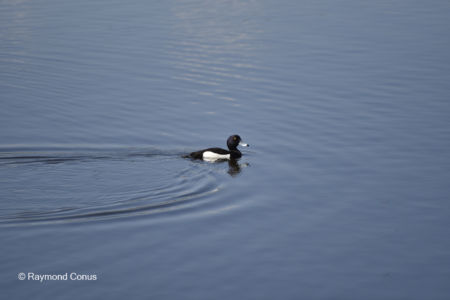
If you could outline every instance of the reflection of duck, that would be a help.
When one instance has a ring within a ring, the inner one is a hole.
[[[241,142],[241,139],[239,135],[231,135],[227,141],[227,145],[230,151],[220,148],[210,148],[190,153],[187,157],[190,157],[194,159],[201,159],[209,161],[213,161],[221,159],[236,159],[242,156],[241,152],[237,148],[238,144],[239,145],[246,147],[250,146],[249,145]]]
[[[230,159],[232,160],[228,160],[229,169],[228,170],[228,174],[233,177],[238,175],[241,171],[242,168],[247,166],[250,164],[246,163],[240,164],[239,165],[238,160],[234,159]]]
[[[228,162],[228,167],[229,167],[227,172],[230,176],[234,177],[238,175],[241,172],[242,168],[249,166],[249,164],[247,163],[239,163],[239,159],[229,159],[231,160],[223,159],[219,159],[215,160],[207,160],[208,162],[222,164],[220,163]]]

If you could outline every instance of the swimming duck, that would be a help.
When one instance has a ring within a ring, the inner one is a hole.
[[[240,151],[237,148],[238,145],[245,147],[249,147],[249,145],[241,141],[241,137],[238,135],[231,135],[227,140],[227,144],[229,151],[221,148],[210,148],[190,153],[188,157],[195,159],[201,159],[210,161],[224,159],[236,159],[241,157],[242,155]]]

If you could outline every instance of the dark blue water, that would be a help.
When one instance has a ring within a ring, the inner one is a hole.
[[[448,299],[450,295],[450,39],[450,3],[446,1],[255,1],[75,1],[0,1],[0,289],[7,299],[100,299],[348,299]],[[213,146],[223,147],[230,134],[239,134],[251,147],[242,150],[244,156],[236,162],[202,162],[182,158],[185,153]],[[96,280],[31,280],[28,275],[95,275]],[[26,280],[17,279],[23,271]]]

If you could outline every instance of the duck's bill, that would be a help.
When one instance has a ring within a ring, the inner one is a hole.
[[[249,147],[249,144],[248,144],[241,142],[240,141],[239,145],[245,147]]]

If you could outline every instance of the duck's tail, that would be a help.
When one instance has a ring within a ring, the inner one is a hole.
[[[202,151],[196,151],[198,152],[193,152],[189,154],[184,155],[181,157],[185,158],[198,159],[202,159]]]

